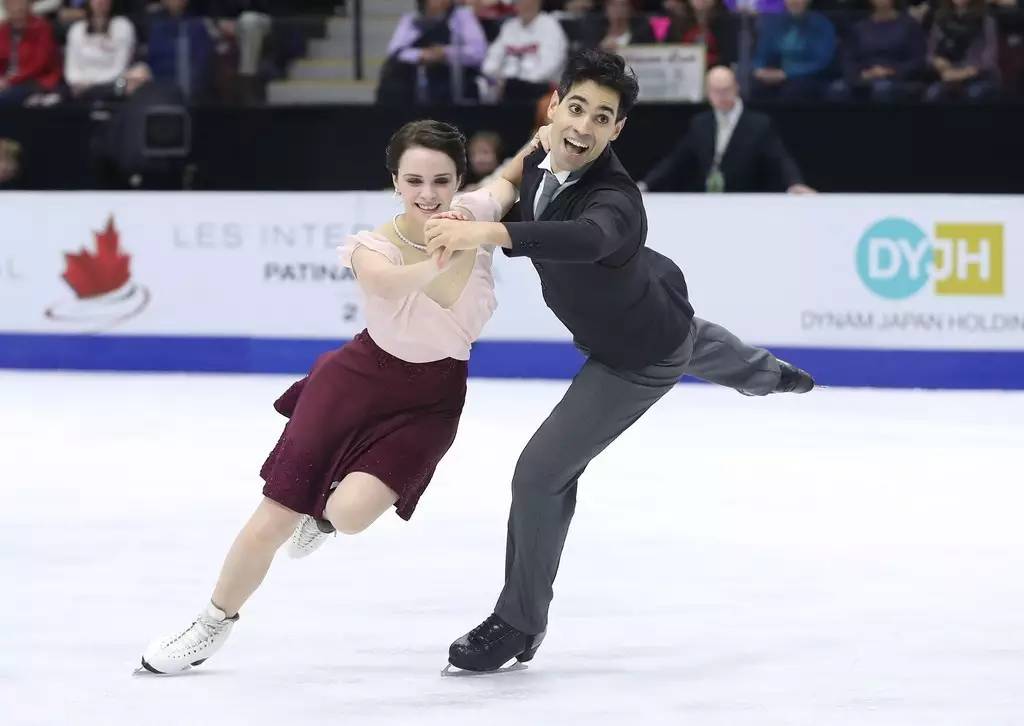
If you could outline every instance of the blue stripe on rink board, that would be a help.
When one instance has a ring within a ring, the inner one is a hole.
[[[319,354],[342,344],[342,340],[206,337],[0,334],[0,368],[134,371],[304,373]],[[775,354],[811,371],[820,383],[839,386],[1012,389],[1024,389],[1024,350],[1004,351],[898,350],[773,347]],[[573,376],[584,358],[570,343],[531,341],[483,341],[475,344],[470,367],[472,375],[481,377],[565,379]]]

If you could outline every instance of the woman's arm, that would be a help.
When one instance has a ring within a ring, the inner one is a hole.
[[[115,60],[113,65],[116,71],[110,81],[116,80],[118,76],[127,70],[135,51],[136,39],[134,27],[128,19],[120,16],[112,19],[112,31],[116,27]]]

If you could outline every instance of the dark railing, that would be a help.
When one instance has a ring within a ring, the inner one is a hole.
[[[354,73],[356,81],[362,81],[364,77],[363,25],[363,0],[350,0],[353,31],[354,40],[353,45],[353,57]]]

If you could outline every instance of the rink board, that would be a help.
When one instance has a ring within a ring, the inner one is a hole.
[[[373,228],[398,211],[394,197],[384,192],[287,194],[112,194],[90,193],[5,194],[0,205],[0,367],[301,373],[319,353],[347,340],[363,327],[361,295],[349,271],[338,264],[336,247],[353,231]],[[646,196],[649,225],[648,245],[674,259],[685,271],[696,313],[813,370],[820,381],[837,385],[981,388],[1024,388],[1024,207],[1016,197],[825,195],[808,198],[760,195],[707,196],[656,194]],[[581,361],[564,328],[544,306],[532,265],[497,254],[495,264],[499,309],[473,353],[472,372],[478,376],[560,378],[572,376]]]

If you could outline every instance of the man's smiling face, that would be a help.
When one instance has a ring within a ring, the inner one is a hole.
[[[584,166],[600,156],[610,141],[618,138],[626,119],[617,120],[619,104],[619,95],[617,91],[589,80],[572,85],[563,99],[555,92],[548,109],[548,117],[551,122],[550,138],[553,170],[557,172],[574,171]]]

